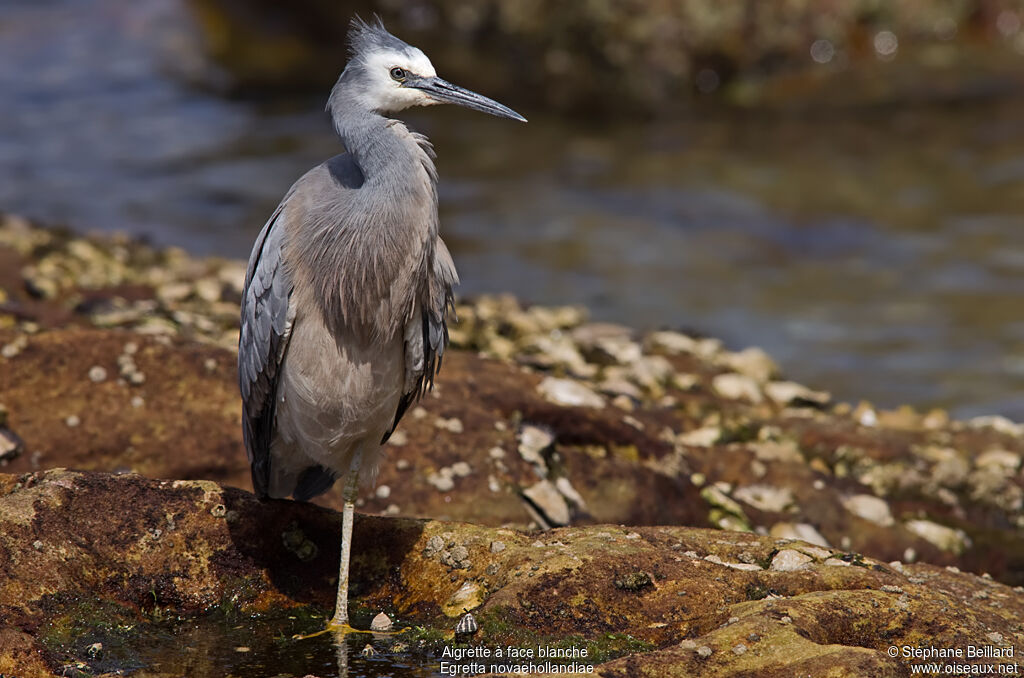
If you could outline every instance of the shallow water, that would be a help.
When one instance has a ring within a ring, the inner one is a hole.
[[[284,678],[313,675],[317,678],[426,678],[440,675],[440,661],[425,651],[411,649],[405,633],[391,635],[363,633],[349,635],[339,639],[329,634],[303,639],[293,639],[294,633],[310,633],[321,628],[324,620],[298,619],[294,617],[267,618],[263,617],[233,621],[215,616],[81,634],[73,646],[60,653],[87,675],[123,672],[138,678],[166,678],[173,675],[194,678],[257,677]],[[101,651],[90,653],[89,649],[95,642],[102,645]],[[367,655],[368,645],[374,651]]]
[[[883,405],[949,406],[958,416],[998,412],[1024,421],[1024,101],[989,101],[970,106],[856,111],[799,118],[701,112],[686,120],[599,126],[524,109],[528,126],[445,108],[409,114],[411,125],[429,134],[439,152],[442,229],[460,268],[463,294],[509,291],[533,303],[585,303],[597,317],[640,327],[682,327],[722,337],[733,347],[762,346],[780,361],[786,374],[848,400],[866,398]],[[255,103],[227,100],[188,88],[170,74],[189,70],[190,21],[176,4],[154,0],[22,1],[0,6],[0,88],[6,94],[0,130],[0,208],[81,228],[126,230],[197,252],[244,258],[256,233],[290,183],[308,168],[339,150],[318,99]]]

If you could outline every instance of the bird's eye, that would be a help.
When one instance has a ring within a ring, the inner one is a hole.
[[[401,82],[405,80],[407,76],[406,71],[399,67],[393,67],[390,71],[390,76],[396,81]]]

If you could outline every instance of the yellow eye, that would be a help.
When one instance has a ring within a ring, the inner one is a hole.
[[[393,67],[390,71],[390,76],[396,81],[401,82],[406,79],[407,75],[405,70],[399,67]]]

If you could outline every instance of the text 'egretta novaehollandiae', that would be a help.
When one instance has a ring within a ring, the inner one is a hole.
[[[336,608],[330,628],[348,628],[347,592],[354,505],[360,477],[374,477],[384,443],[408,407],[431,385],[447,342],[446,316],[458,278],[450,254],[439,236],[434,155],[429,140],[386,115],[414,106],[454,103],[497,116],[526,122],[523,117],[503,105],[440,79],[424,53],[388,33],[380,22],[368,24],[356,19],[350,28],[351,58],[330,94],[327,109],[347,150],[306,173],[291,188],[259,234],[249,260],[242,302],[238,365],[243,408],[243,433],[257,496],[308,500],[326,491],[343,476],[343,526]]]

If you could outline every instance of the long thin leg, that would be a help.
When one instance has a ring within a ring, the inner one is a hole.
[[[357,450],[353,455],[345,481],[343,493],[344,498],[341,552],[335,612],[327,628],[342,630],[348,628],[348,595],[351,546],[354,517],[354,505],[358,488],[359,473],[362,457],[362,450]]]

